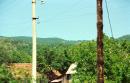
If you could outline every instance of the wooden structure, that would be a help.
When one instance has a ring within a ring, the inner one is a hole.
[[[104,65],[103,50],[103,8],[102,10],[103,5],[101,4],[103,4],[103,0],[97,0],[97,83],[104,83]]]
[[[71,75],[76,73],[75,67],[76,68],[77,67],[77,63],[72,63],[74,64],[71,64],[66,73],[64,73],[66,74],[62,76],[58,79],[56,79],[50,82],[54,83],[71,83]]]

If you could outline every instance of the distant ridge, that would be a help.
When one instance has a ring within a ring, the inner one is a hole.
[[[130,41],[130,35],[125,35],[118,38],[120,40],[125,40]]]
[[[59,38],[54,37],[50,38],[37,38],[37,42],[40,43],[47,44],[50,43],[48,44],[62,43],[74,44],[79,42],[81,41],[74,41],[66,40]],[[7,39],[15,41],[21,41],[28,42],[32,42],[32,37],[24,36],[8,37],[0,36],[0,39]]]
[[[49,44],[62,43],[72,44],[79,43],[84,41],[88,41],[86,40],[79,40],[75,41],[69,40],[65,40],[61,38],[54,37],[50,38],[42,38],[38,37],[37,40],[38,43]],[[7,39],[15,41],[19,41],[30,42],[31,44],[32,40],[32,37],[24,36],[8,37],[0,36],[0,39]],[[125,35],[118,38],[116,39],[119,40],[125,40],[130,41],[130,33],[129,35]]]

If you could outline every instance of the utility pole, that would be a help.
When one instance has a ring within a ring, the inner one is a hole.
[[[103,7],[102,3],[103,5],[103,0],[97,0],[97,36],[98,34],[97,39],[97,83],[104,83],[104,65],[103,50],[103,8],[101,7]]]
[[[36,48],[36,18],[37,20],[36,15],[36,0],[32,0],[32,83],[36,83],[36,76],[37,68],[36,70],[37,66],[37,62],[36,55],[37,54],[36,51],[37,53]]]

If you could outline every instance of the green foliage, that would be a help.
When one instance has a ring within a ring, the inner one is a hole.
[[[128,42],[124,41],[122,41],[114,40],[106,36],[104,38],[104,47],[105,51],[104,49],[105,66],[105,75],[106,79],[114,81],[117,83],[123,83],[124,80],[126,82],[124,83],[128,83],[130,82],[128,78],[130,78],[129,76],[129,72],[128,72],[130,67],[129,62],[130,64],[129,60],[130,56],[129,52],[127,48],[129,48],[130,44]]]
[[[66,72],[71,64],[77,62],[78,64],[77,69],[76,67],[77,73],[73,75],[74,82],[75,81],[80,83],[84,81],[85,81],[89,83],[95,83],[96,81],[96,69],[97,71],[96,62],[96,50],[97,48],[96,41],[76,41],[78,42],[72,41],[67,41],[60,39],[56,39],[56,38],[51,41],[51,39],[45,40],[47,40],[46,43],[41,41],[43,39],[39,39],[37,40],[42,42],[41,43],[38,43],[37,48],[37,62],[38,66],[37,68],[39,72],[43,74],[43,77],[45,77],[46,72],[48,72],[54,69],[59,70],[63,75]],[[125,83],[130,83],[130,58],[130,41],[124,40],[113,39],[108,37],[109,36],[104,36],[104,58],[105,62],[104,66],[105,78],[106,83]],[[0,63],[16,63],[27,62],[31,62],[31,57],[32,53],[31,48],[32,50],[31,43],[31,39],[28,39],[27,37],[26,41],[24,38],[18,39],[12,39],[2,38],[0,41]]]
[[[11,47],[13,47],[10,42],[10,40],[4,39],[2,40],[0,40],[0,64],[5,63],[11,62],[11,54],[13,49],[16,49]]]
[[[28,43],[21,41],[17,41],[11,40],[4,38],[3,37],[0,41],[0,64],[5,63],[15,63],[13,62],[18,63],[27,62],[31,62],[31,47],[30,43]]]
[[[15,63],[27,63],[31,62],[31,59],[30,54],[29,56],[26,52],[20,51],[14,51],[12,54],[11,59],[12,57],[12,61],[10,62]]]
[[[54,46],[50,46],[46,45],[48,46],[43,46],[42,48],[42,46],[38,48],[38,70],[43,73],[47,72],[53,69],[56,69],[63,72],[64,73],[65,73],[72,62],[71,58],[68,56],[68,52],[67,49],[68,45],[60,44]]]
[[[96,70],[96,43],[93,41],[87,41],[89,42],[84,42],[78,45],[77,46],[78,50],[74,50],[79,52],[77,54],[79,55],[72,54],[74,55],[71,55],[76,57],[76,61],[78,64],[77,71],[78,73],[76,75],[77,79],[82,80],[80,81],[85,80],[89,80],[91,82],[94,78],[95,80]]]
[[[12,77],[11,72],[10,72],[5,64],[1,64],[0,67],[0,83],[7,83],[11,78],[12,80]]]

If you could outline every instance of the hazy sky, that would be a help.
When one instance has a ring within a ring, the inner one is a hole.
[[[42,38],[49,37],[57,37],[70,40],[82,40],[82,39],[86,40],[95,39],[97,34],[96,27],[96,0],[48,0],[44,1],[47,3],[41,5],[40,0],[37,0],[37,18],[39,15],[40,19],[38,20],[41,24],[37,24],[37,33],[38,37],[44,37]],[[0,0],[0,35],[5,36],[31,36],[32,34],[32,8],[31,0]],[[111,21],[114,35],[114,37],[119,37],[123,35],[130,34],[130,0],[107,0],[109,8]],[[105,2],[104,5],[104,31],[106,34],[111,36],[109,24],[106,11]]]

